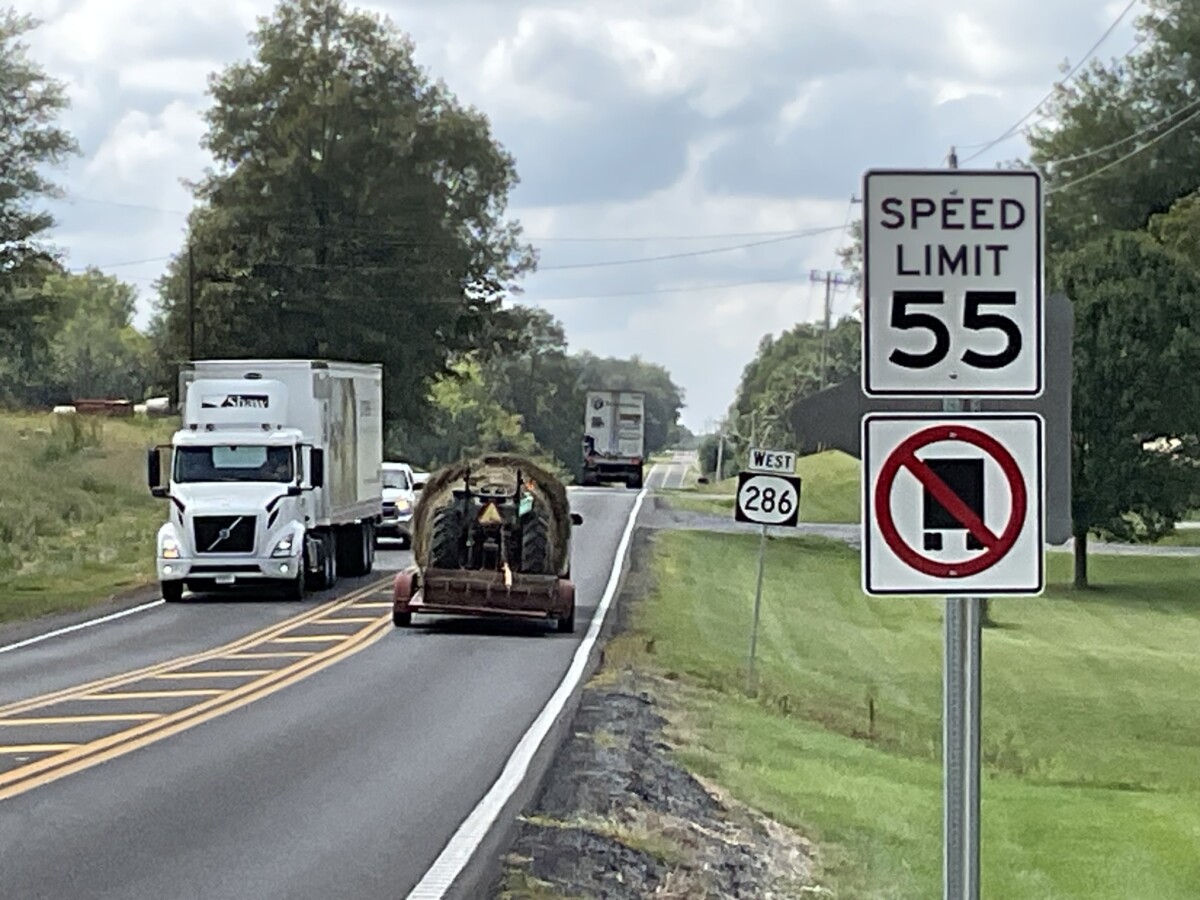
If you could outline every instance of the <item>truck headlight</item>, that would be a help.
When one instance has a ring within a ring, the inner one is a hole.
[[[405,499],[397,500],[396,506],[398,513],[409,513],[412,509],[412,505],[411,501]]]
[[[288,536],[281,539],[275,546],[272,552],[272,557],[290,557],[293,553],[293,548],[294,540],[293,536]]]
[[[179,546],[176,540],[170,537],[164,537],[161,543],[160,552],[161,558],[168,559],[176,559],[180,558],[180,551]]]

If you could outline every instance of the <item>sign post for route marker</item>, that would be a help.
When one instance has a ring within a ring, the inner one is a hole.
[[[790,451],[778,451],[750,448],[747,470],[740,473],[735,505],[735,522],[760,524],[760,535],[755,593],[747,670],[747,692],[753,694],[756,685],[755,666],[757,635],[759,625],[767,539],[769,526],[797,527],[799,518],[801,479],[794,475],[796,454]]]
[[[1039,399],[1045,390],[1044,195],[1040,173],[1028,170],[960,170],[952,148],[949,170],[869,170],[863,180],[863,329],[862,388],[866,398],[941,398],[943,415],[867,414],[863,419],[863,589],[870,594],[945,594],[943,747],[944,788],[943,900],[979,900],[980,731],[982,628],[988,594],[1038,595],[1044,589],[1044,427],[1040,416],[1029,412],[979,413],[980,398]]]

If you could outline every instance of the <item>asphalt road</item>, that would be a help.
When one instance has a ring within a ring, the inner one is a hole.
[[[697,454],[693,451],[673,451],[671,460],[660,463],[653,467],[646,480],[646,487],[653,489],[681,489],[685,487],[687,482],[687,477],[692,471],[697,459]]]
[[[551,627],[447,620],[407,631],[391,627],[386,588],[341,603],[240,600],[167,605],[0,655],[0,896],[8,900],[97,900],[390,898],[404,898],[496,778],[517,742],[558,686],[609,579],[618,545],[638,493],[617,488],[572,491],[572,504],[586,519],[576,533],[573,572],[578,588],[578,625],[575,635],[556,635]],[[39,773],[36,766],[105,745],[108,757]],[[405,565],[408,553],[381,553],[376,574]],[[252,640],[172,663],[177,657],[201,653],[257,632]],[[291,621],[302,611],[311,614],[307,622]]]

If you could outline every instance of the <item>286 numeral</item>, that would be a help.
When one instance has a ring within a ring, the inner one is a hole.
[[[922,369],[936,366],[948,357],[951,347],[951,335],[945,322],[929,312],[912,311],[910,307],[943,305],[946,297],[942,291],[919,290],[901,290],[893,293],[890,318],[890,327],[905,331],[923,329],[933,335],[934,347],[923,353],[912,353],[898,349],[893,350],[889,358],[892,363],[910,369]],[[966,292],[962,326],[971,331],[999,330],[1007,339],[1007,345],[997,354],[984,354],[968,348],[959,358],[969,366],[981,369],[998,369],[1006,367],[1016,360],[1022,349],[1022,335],[1016,322],[1001,313],[981,311],[984,306],[1016,306],[1017,297],[1014,291],[971,290]]]
[[[746,489],[747,497],[744,509],[750,512],[760,511],[769,514],[777,512],[784,516],[790,515],[794,507],[790,491],[788,492],[777,493],[775,489],[770,487],[762,489],[752,485]]]

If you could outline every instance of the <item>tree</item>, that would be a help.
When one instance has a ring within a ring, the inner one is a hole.
[[[1094,61],[1065,86],[1060,85],[1046,111],[1046,122],[1031,129],[1028,139],[1031,148],[1030,161],[1046,173],[1050,194],[1047,201],[1047,241],[1052,255],[1114,230],[1141,230],[1153,214],[1165,212],[1173,202],[1200,184],[1200,123],[1196,119],[1195,97],[1200,85],[1200,62],[1194,50],[1200,43],[1200,7],[1192,0],[1149,0],[1150,11],[1137,22],[1142,48],[1128,57],[1108,62]]]
[[[851,317],[845,317],[830,331],[826,341],[824,379],[821,371],[823,328],[809,323],[800,323],[778,337],[768,334],[761,338],[757,354],[746,366],[730,412],[730,422],[743,450],[752,440],[782,449],[804,450],[803,436],[793,434],[791,427],[791,410],[797,401],[859,372],[861,324]]]
[[[57,196],[58,190],[45,174],[46,167],[59,165],[79,149],[73,138],[55,123],[69,104],[62,83],[48,77],[37,63],[30,59],[23,37],[41,23],[10,8],[0,12],[0,118],[5,126],[0,131],[0,350],[4,361],[0,368],[0,393],[18,399],[28,379],[37,375],[31,368],[42,363],[53,324],[59,319],[58,311],[48,307],[37,289],[43,278],[57,269],[55,249],[46,242],[46,234],[55,222],[50,214],[36,205],[39,198]]]
[[[504,311],[504,326],[521,339],[506,352],[495,352],[484,366],[484,379],[494,387],[494,396],[501,405],[515,412],[540,446],[566,468],[574,470],[580,466],[584,398],[577,361],[569,355],[566,336],[561,323],[546,310],[517,306]]]
[[[193,190],[202,204],[191,216],[188,239],[194,265],[197,318],[205,349],[218,347],[223,355],[322,356],[384,363],[388,418],[417,423],[427,409],[430,385],[459,353],[477,346],[505,293],[536,263],[532,249],[520,242],[520,225],[504,221],[508,191],[518,182],[513,159],[492,137],[486,117],[460,104],[443,83],[431,83],[413,60],[414,45],[385,18],[349,9],[342,0],[284,0],[252,35],[255,59],[231,66],[209,81],[213,100],[205,143],[218,164]],[[160,283],[159,346],[174,360],[186,355],[188,331],[188,251],[184,249]]]
[[[148,338],[133,326],[137,297],[135,287],[91,267],[83,275],[61,274],[48,277],[42,287],[42,294],[53,299],[51,305],[66,311],[67,315],[50,344],[52,366],[49,374],[68,398],[90,397],[144,399],[149,379],[150,346]]]
[[[1181,258],[1145,233],[1119,232],[1095,239],[1058,257],[1055,274],[1076,307],[1073,397],[1073,516],[1075,531],[1075,585],[1088,586],[1087,541],[1089,532],[1125,540],[1153,540],[1166,533],[1195,500],[1197,489],[1197,436],[1200,432],[1200,384],[1194,376],[1200,365],[1200,277]],[[1178,439],[1164,451],[1146,449],[1147,444],[1164,439]]]

